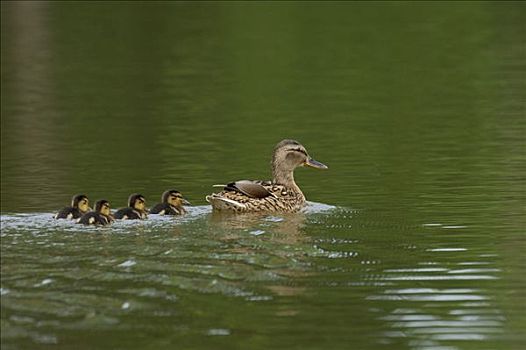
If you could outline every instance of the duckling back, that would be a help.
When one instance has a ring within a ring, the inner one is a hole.
[[[142,219],[146,219],[148,215],[144,212],[140,212],[130,207],[125,207],[127,208],[122,208],[116,211],[114,214],[115,219],[126,219],[131,220]]]
[[[102,226],[110,224],[112,222],[111,218],[108,217],[100,213],[96,212],[89,212],[85,214],[78,220],[79,225],[80,224],[89,225],[102,225]]]
[[[66,207],[62,209],[53,217],[56,219],[77,219],[81,217],[82,215],[81,211],[77,208],[73,207]]]
[[[172,206],[167,203],[159,203],[154,206],[154,207],[150,209],[150,214],[169,215],[181,215],[185,213],[181,210]]]

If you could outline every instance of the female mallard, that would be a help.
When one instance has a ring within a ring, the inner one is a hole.
[[[151,214],[168,215],[181,215],[186,213],[186,210],[183,205],[191,205],[182,195],[179,191],[172,189],[174,190],[168,190],[163,193],[161,197],[161,203],[155,205],[150,211]]]
[[[88,225],[108,225],[114,221],[111,215],[110,209],[110,205],[109,201],[103,199],[99,200],[95,203],[95,211],[92,211],[85,214],[78,220],[78,223]]]
[[[271,165],[273,181],[259,181],[243,180],[230,183],[226,185],[216,185],[223,187],[223,191],[205,197],[215,210],[222,210],[236,212],[297,212],[305,206],[305,198],[302,192],[295,182],[293,174],[295,168],[299,166],[308,166],[320,169],[327,169],[327,166],[311,158],[304,147],[299,142],[287,139],[278,143],[274,149]]]
[[[83,194],[78,194],[73,196],[71,202],[71,206],[62,209],[53,217],[56,219],[78,219],[84,214],[90,211],[91,209],[89,206],[89,200],[87,196]]]
[[[147,211],[145,207],[146,202],[145,197],[137,193],[133,193],[135,194],[130,195],[128,201],[128,207],[117,210],[114,215],[115,219],[147,219]]]

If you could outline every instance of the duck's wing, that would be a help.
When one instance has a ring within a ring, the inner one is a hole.
[[[227,198],[218,194],[212,194],[207,196],[206,195],[206,200],[211,204],[214,209],[219,210],[225,210],[242,211],[246,209],[246,205],[235,200]]]
[[[227,184],[224,188],[225,191],[233,191],[240,192],[252,198],[263,198],[274,195],[258,181],[244,180],[241,180]]]

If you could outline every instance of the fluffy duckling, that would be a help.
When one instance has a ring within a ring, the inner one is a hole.
[[[83,215],[78,221],[78,223],[88,225],[108,225],[114,221],[111,215],[110,206],[109,201],[103,199],[99,200],[95,203],[95,211],[89,212]]]
[[[147,219],[147,211],[145,207],[146,203],[145,197],[143,195],[136,193],[129,195],[128,203],[128,207],[117,210],[114,215],[114,219],[132,219],[130,220],[139,219]]]
[[[62,209],[53,217],[56,219],[77,219],[92,209],[89,206],[89,201],[88,197],[84,194],[77,194],[72,197],[71,206]]]
[[[294,169],[300,166],[307,166],[320,169],[327,169],[328,167],[310,157],[305,147],[295,140],[284,139],[275,146],[271,163],[273,181],[259,181],[243,180],[223,185],[215,185],[223,188],[222,192],[210,194],[206,199],[212,206],[214,210],[221,210],[240,213],[253,212],[297,212],[305,206],[306,200],[302,192],[294,180]]]
[[[150,214],[169,215],[181,215],[186,213],[186,210],[183,205],[191,205],[182,195],[178,190],[172,189],[164,192],[161,197],[161,203],[157,204],[152,208],[150,210]]]

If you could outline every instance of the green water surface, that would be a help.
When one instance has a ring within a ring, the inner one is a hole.
[[[480,349],[523,349],[526,345],[525,251],[526,205],[526,5],[520,2],[1,2],[1,349],[410,349],[443,350]],[[300,140],[314,158],[330,166],[328,171],[297,169],[295,177],[310,203],[304,214],[231,216],[212,213],[204,198],[215,184],[241,179],[268,179],[271,150],[283,137]],[[177,187],[194,205],[184,218],[153,218],[144,222],[119,222],[108,228],[86,228],[50,218],[76,193],[85,192],[92,201],[106,197],[114,208],[124,206],[129,193],[141,192],[153,206],[165,189]]]

